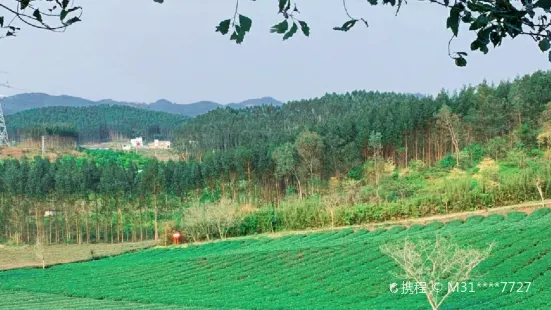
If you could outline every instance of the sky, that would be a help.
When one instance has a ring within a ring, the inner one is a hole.
[[[161,98],[182,104],[205,100],[215,101],[223,104],[268,96],[284,101],[321,97],[326,93],[342,93],[355,90],[364,90],[435,94],[442,89],[455,90],[463,85],[480,83],[484,80],[498,82],[536,71],[550,69],[551,63],[530,38],[507,39],[503,45],[485,55],[470,51],[469,46],[475,35],[461,27],[459,38],[452,42],[452,51],[468,51],[468,67],[456,67],[447,50],[451,32],[446,26],[447,10],[437,5],[424,2],[409,1],[395,17],[395,8],[369,5],[366,1],[348,0],[348,9],[351,16],[366,18],[370,27],[359,24],[347,33],[332,30],[348,20],[340,1],[299,0],[300,19],[309,23],[312,33],[308,39],[300,33],[284,42],[281,36],[269,32],[270,27],[283,19],[277,12],[277,0],[252,1],[240,0],[239,13],[253,18],[252,28],[242,44],[238,45],[213,30],[220,21],[233,17],[236,2],[232,0],[166,0],[163,5],[150,0],[75,0],[75,4],[84,7],[83,21],[72,26],[63,33],[55,33],[23,27],[16,38],[0,39],[0,54],[2,58],[0,81],[7,80],[14,89],[0,89],[3,96],[26,92],[42,92],[54,95],[71,95],[93,100],[107,99],[136,102],[153,102]]]

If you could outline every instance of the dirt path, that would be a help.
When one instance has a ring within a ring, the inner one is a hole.
[[[145,242],[110,244],[92,244],[70,245],[60,244],[44,246],[44,255],[46,266],[89,260],[93,257],[99,257],[116,255],[131,251],[153,247],[157,243],[153,241],[143,241]],[[9,269],[25,267],[36,267],[41,266],[41,260],[38,259],[33,247],[29,245],[9,247],[0,245],[0,271]]]
[[[540,202],[528,202],[520,204],[493,208],[488,209],[447,214],[428,217],[384,222],[365,225],[359,225],[358,227],[366,228],[372,230],[382,227],[404,226],[408,227],[415,224],[420,224],[425,225],[437,221],[445,223],[449,221],[460,219],[463,220],[471,216],[477,215],[486,216],[493,214],[500,214],[505,215],[510,212],[517,211],[523,212],[529,214],[534,211],[541,208],[551,206],[551,199]]]

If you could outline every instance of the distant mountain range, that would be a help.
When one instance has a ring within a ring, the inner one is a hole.
[[[234,109],[241,109],[263,105],[268,105],[281,106],[283,103],[271,97],[265,97],[257,99],[251,99],[238,103],[232,103],[225,105],[210,101],[203,101],[187,104],[178,104],[162,98],[151,104],[119,101],[108,99],[96,101],[89,100],[78,97],[68,96],[67,95],[55,96],[42,93],[25,93],[2,98],[2,106],[6,115],[12,114],[29,109],[58,106],[69,106],[74,107],[95,106],[104,104],[129,106],[142,109],[185,115],[190,117],[194,117],[203,114],[220,107],[230,107]]]

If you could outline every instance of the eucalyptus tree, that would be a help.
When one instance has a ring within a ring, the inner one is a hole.
[[[17,244],[22,241],[24,233],[24,225],[27,213],[23,205],[24,195],[25,194],[24,190],[27,178],[24,174],[24,170],[20,161],[12,159],[9,159],[4,162],[3,181],[4,186],[3,187],[7,200],[4,200],[5,211],[6,217],[10,217],[6,224],[8,232],[8,237],[14,241]]]
[[[95,230],[94,237],[95,242],[99,242],[101,237],[100,228],[100,211],[99,204],[100,184],[101,172],[97,166],[94,160],[84,160],[81,167],[83,176],[83,189],[85,198],[87,202],[92,201],[94,206],[93,216],[90,220],[94,221]],[[87,242],[90,242],[91,236],[91,231],[87,226]]]
[[[190,183],[191,175],[188,174],[188,162],[185,161],[173,162],[172,180],[170,183],[170,189],[173,195],[174,195],[180,199],[180,203],[184,203],[186,196],[187,192],[191,189]],[[167,170],[169,166],[167,163]]]
[[[379,190],[379,184],[381,172],[380,166],[382,165],[381,160],[382,155],[381,152],[383,147],[382,142],[382,134],[379,132],[371,131],[369,138],[369,146],[373,153],[373,162],[374,166],[373,170],[374,174],[376,191],[377,200],[380,201]],[[369,170],[369,164],[365,167]]]
[[[324,146],[323,140],[320,135],[315,132],[305,131],[297,136],[295,143],[295,147],[300,158],[302,162],[302,168],[306,170],[308,174],[309,178],[309,185],[319,172],[321,167],[322,159],[322,153]],[[310,188],[310,194],[313,194],[313,187],[309,186]]]
[[[49,206],[49,200],[51,195],[55,188],[55,173],[49,160],[36,156],[31,166],[28,181],[26,184],[26,195],[30,201],[32,207],[33,207],[35,219],[36,240],[43,240],[45,232],[42,226],[44,211],[52,209]]]
[[[459,145],[461,121],[458,115],[451,112],[449,107],[444,104],[441,108],[437,115],[435,116],[437,124],[442,130],[448,134],[452,145],[456,160],[456,166],[459,167],[459,157],[460,147]]]
[[[299,197],[302,198],[302,189],[300,179],[297,171],[297,167],[298,155],[295,148],[293,144],[288,142],[279,146],[273,151],[272,156],[275,163],[275,176],[278,180],[283,178],[286,190],[290,185],[290,178],[295,178],[297,183]]]
[[[64,224],[65,228],[64,232],[65,238],[65,242],[71,242],[73,234],[71,222],[72,218],[76,219],[75,231],[77,238],[80,238],[80,227],[78,227],[78,219],[80,211],[76,207],[76,203],[82,196],[83,176],[80,169],[77,169],[76,161],[74,157],[58,158],[55,163],[56,168],[55,177],[55,184],[56,202],[62,205],[62,213],[64,217]]]
[[[104,219],[106,220],[104,228],[104,238],[106,241],[108,233],[107,226],[109,224],[111,242],[114,242],[113,224],[113,220],[117,223],[116,234],[117,232],[117,240],[121,241],[123,225],[121,198],[124,196],[124,191],[127,187],[127,182],[124,169],[116,163],[115,159],[111,159],[107,164],[101,167],[101,173],[99,187],[102,199],[102,203],[104,214]],[[113,210],[116,210],[115,219],[113,219]]]
[[[141,192],[148,196],[152,197],[153,202],[154,220],[154,239],[157,240],[159,239],[159,228],[158,224],[159,210],[158,198],[161,193],[165,190],[164,187],[166,186],[165,173],[161,163],[155,160],[150,160],[145,166],[143,170],[140,174],[140,180],[139,187]]]

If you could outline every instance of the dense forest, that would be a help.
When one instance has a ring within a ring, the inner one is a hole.
[[[333,175],[338,177],[373,156],[375,150],[370,145],[370,138],[373,133],[380,133],[381,156],[392,160],[400,166],[407,166],[411,160],[422,160],[431,166],[445,156],[469,145],[480,144],[512,147],[516,142],[523,143],[528,147],[535,147],[537,131],[539,127],[538,118],[551,98],[551,72],[537,72],[512,81],[502,82],[494,86],[486,83],[476,86],[466,86],[453,93],[443,91],[435,98],[401,94],[358,91],[341,95],[329,94],[319,98],[290,102],[281,107],[261,107],[243,110],[219,109],[198,117],[182,125],[177,135],[179,140],[174,146],[202,161],[224,162],[223,157],[239,157],[242,152],[252,152],[248,155],[260,170],[266,171],[269,167],[259,167],[265,158],[271,158],[274,151],[296,143],[299,136],[308,132],[315,138],[310,142],[318,144],[319,148],[313,159],[319,162],[313,174],[326,180]],[[297,147],[294,161],[304,158]]]
[[[219,109],[184,122],[174,134],[183,160],[162,162],[136,155],[103,151],[89,151],[82,158],[66,157],[53,162],[40,158],[32,160],[5,160],[0,165],[0,229],[3,239],[10,242],[32,242],[36,237],[52,242],[117,242],[157,237],[174,228],[182,230],[188,239],[197,240],[282,230],[357,224],[486,208],[533,200],[542,200],[551,193],[551,72],[538,72],[494,85],[467,86],[453,93],[442,92],[434,98],[390,93],[356,92],[288,103],[281,107],[256,107],[243,110]]]
[[[171,139],[173,129],[180,125],[188,117],[184,116],[117,105],[99,105],[83,107],[49,107],[26,110],[6,117],[9,139],[21,140],[25,138],[36,138],[42,135],[57,134],[64,136],[74,136],[79,143],[96,142],[104,142],[119,138],[130,138],[141,136],[148,140],[155,139]]]

